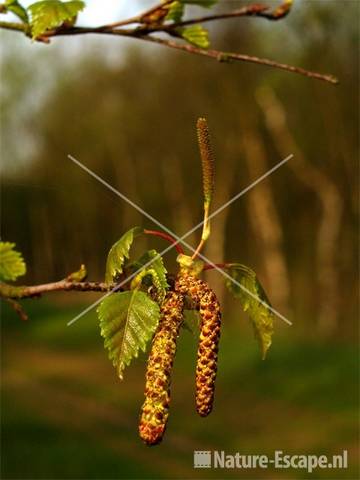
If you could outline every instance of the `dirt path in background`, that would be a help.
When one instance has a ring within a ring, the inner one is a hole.
[[[137,427],[137,419],[128,417],[129,409],[121,407],[129,400],[133,401],[133,387],[128,384],[120,391],[113,371],[104,355],[92,356],[70,352],[63,353],[56,351],[23,347],[19,348],[14,345],[8,351],[6,362],[8,366],[3,373],[3,389],[26,409],[30,409],[38,416],[64,430],[81,432],[100,442],[106,447],[126,455],[136,463],[147,465],[150,459],[148,447],[142,445],[136,437]],[[168,438],[166,452],[173,450],[172,455],[164,455],[163,449],[151,449],[151,462],[155,465],[159,465],[164,475],[176,472],[176,476],[184,478],[189,476],[189,470],[192,471],[192,453],[197,447],[190,438],[177,435],[175,442]],[[191,456],[187,467],[176,458],[179,454],[188,455],[190,451]],[[138,443],[135,449],[129,439],[133,437]],[[26,364],[19,365],[19,358],[26,358]],[[121,405],[113,399],[121,396]],[[140,407],[142,396],[139,400]]]
[[[124,384],[118,384],[111,366],[103,353],[91,354],[85,351],[77,354],[72,351],[61,352],[41,347],[35,348],[14,343],[6,351],[3,367],[3,388],[18,404],[54,425],[59,429],[84,433],[106,447],[124,454],[136,464],[157,465],[163,475],[175,475],[180,478],[191,478],[194,474],[192,467],[192,451],[199,448],[218,449],[219,445],[214,442],[215,434],[208,441],[204,441],[204,434],[190,424],[191,437],[169,432],[163,445],[151,450],[151,457],[147,448],[136,437],[137,425],[133,407],[134,393],[139,392],[139,396],[136,400],[140,406],[142,399],[142,388],[138,375],[129,375]],[[225,438],[224,425],[231,425],[232,432],[239,431],[238,449],[245,448],[249,452],[265,445],[269,445],[289,451],[316,451],[331,448],[336,441],[337,432],[351,427],[351,418],[340,416],[328,422],[328,413],[305,407],[295,407],[286,402],[257,396],[245,388],[242,397],[221,394],[221,400],[226,406],[219,415],[208,419],[219,432],[218,440]],[[188,410],[189,390],[193,387],[191,378],[178,384],[174,402],[175,409],[184,406],[183,412]],[[347,445],[350,456],[355,455],[355,446]],[[268,470],[265,478],[273,478],[274,473]],[[228,471],[226,477],[235,476],[236,472]],[[26,363],[20,363],[18,359],[26,359]],[[282,478],[282,474],[277,471],[277,478]]]

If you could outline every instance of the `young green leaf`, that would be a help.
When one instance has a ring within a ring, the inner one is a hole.
[[[188,42],[200,48],[204,48],[205,49],[209,48],[210,43],[209,42],[208,34],[208,30],[200,25],[194,25],[184,28],[178,29],[178,33]]]
[[[263,360],[272,342],[273,328],[273,321],[274,315],[272,311],[265,305],[271,306],[264,290],[258,280],[254,271],[247,267],[240,264],[232,264],[229,273],[233,279],[245,288],[245,290],[228,279],[225,284],[232,294],[241,301],[244,311],[247,311],[254,327],[255,335],[259,342]],[[261,303],[248,293],[246,289],[266,304]]]
[[[180,0],[176,0],[170,4],[168,8],[168,12],[165,18],[165,20],[170,21],[172,21],[176,23],[181,21],[184,13],[184,3]]]
[[[167,6],[168,12],[164,20],[172,21],[176,23],[181,21],[184,14],[185,6],[187,4],[199,5],[199,6],[207,8],[211,8],[218,0],[176,0],[172,2]]]
[[[191,257],[187,255],[183,254],[179,254],[176,260],[177,262],[180,266],[180,274],[184,275],[188,275],[198,277],[203,270],[204,268],[204,263],[202,260],[194,259]]]
[[[76,282],[82,282],[87,276],[87,270],[84,264],[83,263],[80,267],[80,269],[68,275],[66,278],[67,281]]]
[[[135,237],[142,233],[143,229],[140,227],[134,227],[125,233],[111,248],[108,254],[106,265],[105,282],[108,283],[112,283],[116,278],[119,275],[123,272],[123,266],[126,258],[129,258],[129,251]]]
[[[145,285],[153,285],[156,290],[156,297],[161,304],[169,287],[167,280],[167,271],[164,265],[162,258],[155,249],[151,249],[144,254],[141,258],[129,266],[131,271],[134,272],[150,262],[151,260],[155,259],[153,262],[136,276],[132,283],[132,287],[138,287],[141,283],[145,283]],[[149,278],[150,284],[146,282]]]
[[[0,242],[0,281],[13,281],[26,273],[26,265],[21,254],[18,251],[14,250],[15,244],[8,242]]]
[[[126,366],[128,366],[132,360],[138,356],[139,350],[145,351],[148,342],[151,338],[157,326],[160,316],[160,310],[158,304],[151,299],[146,293],[136,290],[117,293],[114,293],[103,300],[97,310],[100,323],[101,334],[104,339],[104,346],[108,351],[109,358],[112,362],[117,371],[119,378],[123,380],[123,372]]]
[[[16,0],[6,0],[5,5],[5,7],[6,11],[10,11],[11,12],[19,18],[25,23],[28,23],[28,15],[26,9]]]
[[[32,37],[35,38],[46,32],[48,30],[58,27],[66,21],[72,21],[80,11],[82,11],[85,5],[84,1],[75,0],[64,2],[57,0],[44,0],[31,4],[28,8],[31,18],[30,24],[32,29]]]
[[[183,322],[182,327],[190,332],[194,335],[199,332],[200,322],[200,315],[198,310],[184,310],[184,318]]]

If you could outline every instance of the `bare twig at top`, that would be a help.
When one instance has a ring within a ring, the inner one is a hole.
[[[135,16],[116,22],[96,27],[85,27],[72,26],[65,23],[55,29],[49,30],[33,39],[38,42],[49,43],[53,37],[90,34],[98,34],[128,37],[153,43],[166,47],[183,51],[190,54],[201,55],[222,62],[238,61],[257,64],[287,71],[334,84],[338,84],[338,79],[332,75],[310,71],[303,68],[286,64],[269,59],[240,53],[224,51],[206,48],[201,48],[188,42],[184,42],[181,33],[184,28],[208,22],[244,17],[255,17],[262,18],[272,21],[283,19],[290,12],[291,2],[284,0],[276,9],[263,4],[251,4],[229,12],[201,16],[183,20],[169,22],[165,18],[174,0],[166,0]],[[21,23],[0,21],[0,28],[20,32],[31,37],[31,26],[27,23]],[[153,34],[162,34],[167,34],[177,40],[165,38]]]

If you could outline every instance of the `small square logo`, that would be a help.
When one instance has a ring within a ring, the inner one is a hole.
[[[211,452],[209,451],[194,451],[194,468],[211,468]]]

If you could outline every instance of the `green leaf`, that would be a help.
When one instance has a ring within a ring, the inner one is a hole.
[[[170,21],[172,21],[176,23],[181,21],[182,18],[184,13],[184,5],[182,1],[176,0],[169,5],[168,9],[168,13],[166,17],[165,16],[165,20]]]
[[[200,316],[199,311],[195,310],[184,310],[184,319],[182,325],[182,327],[190,332],[194,335],[199,332],[200,322]]]
[[[176,0],[167,6],[168,10],[165,20],[172,21],[176,23],[181,21],[183,17],[185,9],[185,5],[188,4],[198,5],[203,7],[208,8],[212,7],[218,0]]]
[[[151,338],[157,326],[160,316],[160,310],[158,304],[151,299],[145,292],[135,290],[112,294],[104,299],[97,310],[100,323],[101,334],[104,339],[104,346],[108,351],[109,358],[112,362],[117,371],[119,377],[123,380],[123,372],[126,366],[129,365],[132,359],[138,356],[139,350],[145,351],[147,343]]]
[[[184,39],[190,43],[200,48],[208,49],[209,45],[208,31],[200,25],[193,25],[188,27],[184,28],[178,30],[182,37]]]
[[[218,0],[180,0],[185,4],[191,4],[200,6],[206,8],[210,8],[217,3]]]
[[[77,0],[63,2],[59,0],[44,0],[31,4],[28,8],[29,13],[30,11],[31,19],[30,24],[32,28],[32,35],[34,39],[49,30],[58,27],[66,21],[70,21],[84,8],[85,4],[83,1]]]
[[[0,281],[13,281],[26,273],[26,265],[21,254],[17,251],[14,250],[15,244],[8,242],[0,242]]]
[[[167,280],[167,271],[164,265],[162,258],[154,248],[148,251],[139,259],[130,266],[132,272],[135,272],[155,258],[157,258],[137,276],[132,283],[132,286],[138,286],[142,281],[146,285],[147,279],[150,279],[150,285],[154,285],[157,293],[157,298],[160,303],[164,300],[166,292],[169,287]]]
[[[24,23],[28,23],[28,15],[26,9],[16,0],[9,0],[5,1],[6,11],[10,11],[23,21]]]
[[[244,311],[248,312],[254,328],[255,335],[259,342],[263,360],[272,342],[273,328],[273,321],[274,315],[273,313],[266,305],[271,307],[270,303],[254,271],[244,265],[238,264],[233,264],[229,270],[229,273],[234,280],[245,288],[245,290],[228,279],[225,284],[232,294],[241,301]],[[247,291],[254,295],[267,305],[262,304],[257,299],[250,295]]]
[[[124,234],[111,248],[108,255],[106,264],[105,283],[112,283],[116,278],[119,275],[123,272],[123,266],[126,258],[129,258],[129,251],[135,237],[142,233],[143,229],[140,227],[134,227]]]
[[[66,277],[66,280],[72,282],[82,282],[87,276],[87,270],[84,264],[83,263],[80,267],[80,269],[74,272],[73,272]]]

